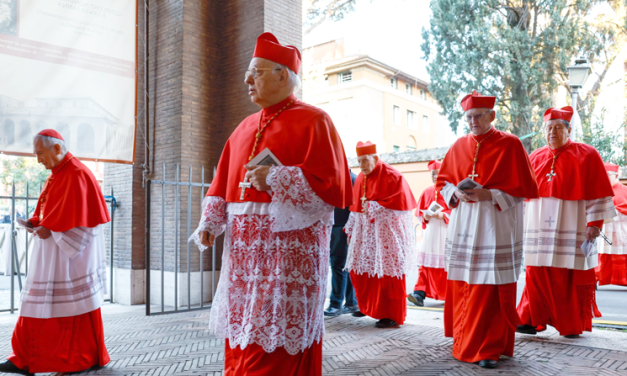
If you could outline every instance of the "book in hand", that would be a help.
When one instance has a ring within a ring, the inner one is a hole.
[[[18,217],[17,220],[18,224],[23,227],[30,229],[32,229],[34,228],[32,224],[30,222],[26,221],[21,218]]]
[[[251,160],[247,165],[250,166],[283,166],[277,157],[267,148],[266,148]]]
[[[483,188],[483,186],[475,181],[468,177],[467,177],[458,184],[457,187],[461,191],[473,189],[479,189]]]
[[[421,210],[422,213],[430,216],[434,216],[435,215],[443,210],[443,207],[436,202],[434,200],[429,206],[427,210]]]

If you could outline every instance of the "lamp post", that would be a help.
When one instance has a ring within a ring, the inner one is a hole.
[[[575,65],[568,67],[569,79],[569,86],[571,87],[572,99],[572,105],[575,119],[579,124],[573,124],[573,126],[577,125],[578,127],[575,131],[575,137],[576,139],[583,136],[583,131],[578,128],[581,127],[581,122],[578,114],[577,103],[578,90],[584,85],[591,71],[588,61],[584,56],[582,56],[575,60]]]

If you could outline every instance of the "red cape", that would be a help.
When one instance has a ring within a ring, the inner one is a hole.
[[[35,227],[42,226],[54,232],[64,232],[76,227],[87,227],[91,228],[111,221],[105,200],[97,181],[91,171],[81,162],[77,158],[73,158],[69,162],[65,163],[73,155],[68,152],[64,159],[53,170],[44,187],[33,216],[30,220]],[[41,209],[41,198],[45,196],[44,215],[43,219],[39,220]]]
[[[425,190],[420,197],[418,204],[418,208],[416,209],[415,216],[422,219],[422,228],[426,230],[426,223],[424,219],[424,213],[420,210],[427,210],[428,208],[434,200],[435,196],[435,186],[433,185],[425,189]],[[437,203],[445,209],[441,212],[451,215],[451,210],[446,204],[444,198],[439,193]],[[444,216],[444,220],[447,225],[449,221],[448,216]]]
[[[313,190],[325,202],[336,207],[344,208],[353,203],[349,170],[341,140],[329,116],[323,111],[315,107],[296,100],[273,120],[264,131],[262,138],[256,149],[256,155],[268,147],[284,166],[299,167]],[[220,196],[228,202],[271,202],[271,196],[266,192],[260,192],[253,188],[246,190],[244,200],[240,200],[241,189],[238,184],[243,181],[246,171],[244,167],[248,162],[253,146],[261,112],[262,125],[288,103],[296,98],[292,95],[281,102],[265,109],[244,119],[229,138],[224,148],[218,165],[216,174],[206,196]]]
[[[533,171],[527,154],[521,142],[516,136],[494,129],[494,134],[481,144],[476,171],[479,176],[474,179],[486,189],[498,189],[512,196],[522,198],[538,198],[538,189]],[[440,192],[446,181],[456,185],[472,173],[473,162],[477,144],[470,134],[458,139],[451,147],[445,157],[438,175],[436,189]],[[475,138],[480,141],[490,135],[489,131]]]
[[[627,187],[620,182],[611,187],[614,193],[613,202],[617,211],[622,214],[627,215]]]
[[[569,141],[571,145],[566,145],[552,152],[560,153],[555,163],[554,171],[556,175],[549,181],[546,175],[550,173],[553,160],[553,155],[547,145],[537,150],[530,155],[530,160],[533,167],[540,192],[540,197],[552,197],[564,200],[591,200],[614,195],[602,160],[597,150],[593,147],[585,144]]]
[[[376,166],[368,176],[367,180],[366,195],[368,201],[376,201],[381,205],[387,209],[404,211],[412,210],[418,206],[406,180],[400,172],[381,160],[380,159]],[[350,207],[350,211],[355,212],[361,212],[362,210],[360,197],[363,197],[364,175],[361,171],[355,181],[353,190],[355,199],[354,203]]]

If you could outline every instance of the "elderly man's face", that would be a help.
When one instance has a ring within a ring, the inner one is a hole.
[[[43,141],[38,138],[34,141],[34,154],[36,155],[38,163],[41,163],[46,169],[51,170],[57,166],[62,159],[62,153],[60,145],[55,145],[49,149],[45,147]]]
[[[474,108],[466,111],[465,116],[467,122],[472,133],[476,136],[486,133],[491,127],[491,123],[495,120],[495,112],[490,109],[482,108]]]
[[[619,175],[616,173],[612,172],[608,172],[608,176],[611,184],[613,186],[618,183],[619,183]]]
[[[571,129],[567,127],[563,121],[558,119],[554,119],[548,121],[545,125],[545,130],[546,140],[549,146],[553,149],[558,149],[566,144],[568,140],[570,135]]]
[[[433,183],[435,184],[437,182],[437,178],[439,171],[439,169],[435,169],[431,171],[431,175]]]
[[[256,78],[252,74],[246,76],[245,82],[249,88],[249,95],[252,102],[263,108],[265,108],[277,103],[284,99],[284,93],[289,75],[286,69],[282,70],[278,68],[276,63],[266,59],[260,58],[252,58],[247,71],[251,71],[253,68],[257,70]]]
[[[358,163],[359,161],[361,171],[366,175],[370,174],[375,167],[379,159],[378,156],[374,155],[363,155],[358,157]]]

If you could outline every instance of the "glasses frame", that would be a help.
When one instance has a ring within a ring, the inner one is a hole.
[[[474,122],[478,122],[483,116],[492,111],[487,111],[480,114],[472,115],[473,116],[467,115],[466,114],[465,119],[468,124],[471,124],[474,120]]]
[[[281,68],[261,68],[253,67],[245,72],[245,80],[247,80],[249,76],[253,78],[254,79],[258,78],[260,75],[259,71],[260,72],[268,71],[272,71],[274,70],[279,71],[283,69]]]

